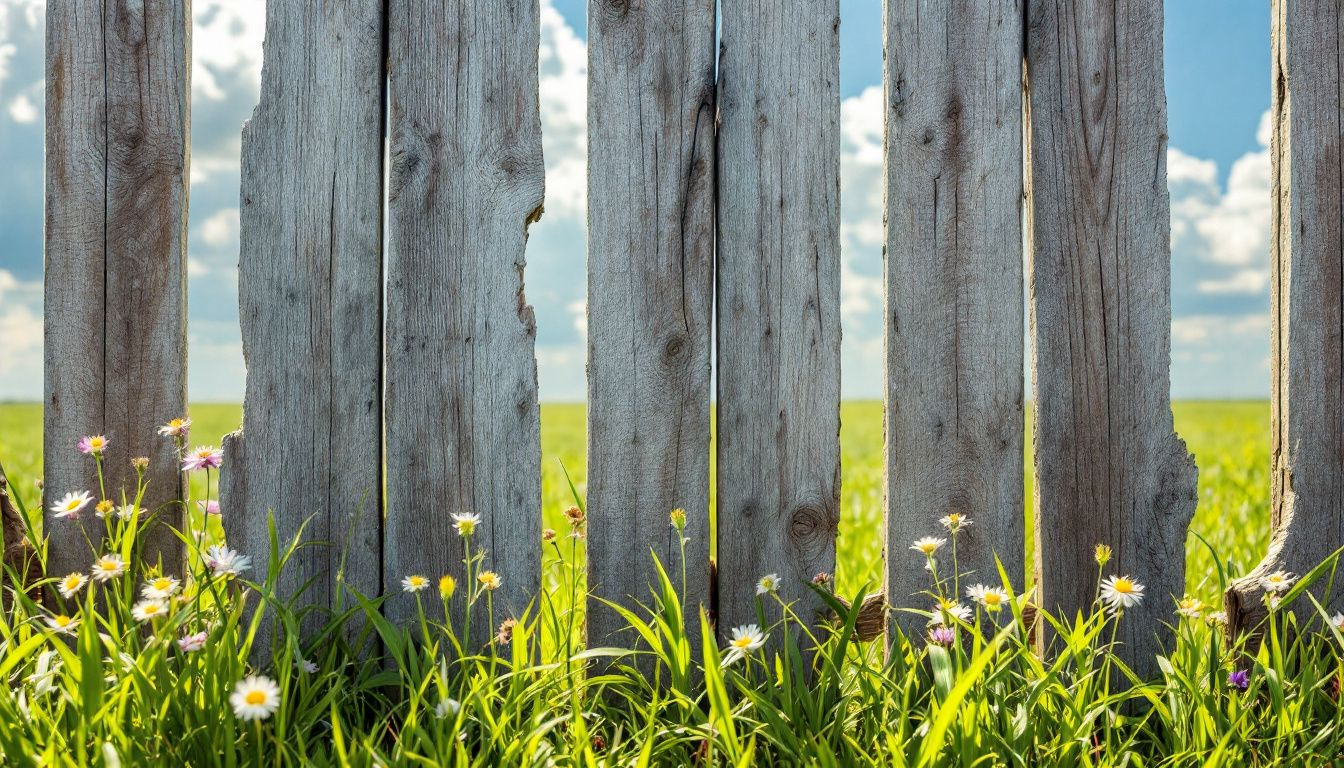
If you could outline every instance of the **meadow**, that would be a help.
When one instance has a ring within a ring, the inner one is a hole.
[[[1343,749],[1344,617],[1312,605],[1305,589],[1332,564],[1282,584],[1259,636],[1226,639],[1218,612],[1222,578],[1245,571],[1260,557],[1268,538],[1268,404],[1189,402],[1175,404],[1176,424],[1200,466],[1200,501],[1187,550],[1191,599],[1171,614],[1177,642],[1159,659],[1160,677],[1139,680],[1115,652],[1115,631],[1134,595],[1110,580],[1105,549],[1098,549],[1098,599],[1089,615],[1061,617],[1025,604],[1023,574],[1006,574],[963,595],[953,588],[956,528],[946,523],[952,554],[929,579],[928,632],[907,636],[896,629],[884,644],[855,642],[860,591],[880,578],[882,414],[878,403],[856,402],[842,406],[843,506],[835,581],[813,587],[832,612],[829,622],[803,621],[763,577],[756,599],[758,623],[729,629],[727,642],[692,653],[686,623],[709,621],[680,605],[677,563],[649,563],[650,594],[640,609],[627,611],[628,647],[584,648],[572,628],[582,618],[570,596],[582,588],[584,521],[564,513],[583,493],[584,411],[581,405],[542,406],[545,524],[573,535],[547,542],[542,595],[521,621],[473,628],[466,618],[491,605],[491,580],[476,558],[461,581],[408,573],[400,591],[374,600],[352,595],[349,610],[302,644],[289,634],[268,648],[253,648],[257,622],[270,619],[296,627],[303,609],[274,599],[267,574],[282,568],[294,545],[280,540],[272,553],[200,552],[181,581],[103,556],[87,574],[50,574],[62,598],[38,605],[31,592],[16,592],[0,618],[0,676],[11,683],[0,697],[0,761],[7,765],[347,765],[363,767],[466,765],[868,765],[873,766],[1332,765]],[[0,460],[31,507],[41,454],[38,406],[0,405]],[[238,423],[237,406],[193,407],[192,443],[215,442]],[[134,552],[139,516],[109,516],[106,555]],[[418,626],[392,626],[380,616],[383,600],[415,601]],[[1029,606],[1055,639],[1044,656],[1031,644]],[[205,487],[195,472],[192,484],[197,500]],[[458,520],[457,535],[471,536],[471,525]]]

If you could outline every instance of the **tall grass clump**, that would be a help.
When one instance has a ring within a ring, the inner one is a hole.
[[[1158,677],[1140,680],[1124,662],[1116,631],[1137,602],[1172,598],[1144,593],[1143,574],[1116,573],[1105,545],[1096,547],[1096,600],[1087,614],[1056,616],[1043,609],[1001,569],[991,583],[970,583],[956,561],[957,538],[973,520],[949,514],[901,555],[922,558],[928,571],[928,592],[890,615],[880,642],[859,627],[865,590],[838,596],[832,574],[820,574],[808,585],[825,611],[816,615],[780,598],[778,574],[761,574],[752,624],[717,628],[707,607],[682,603],[687,563],[647,559],[650,589],[638,604],[592,606],[621,613],[628,630],[612,647],[585,647],[581,607],[585,600],[581,545],[586,523],[581,498],[564,515],[569,531],[540,531],[538,544],[548,550],[541,592],[521,615],[499,615],[492,599],[499,582],[473,538],[481,518],[464,512],[451,521],[467,552],[460,576],[402,573],[397,591],[373,597],[346,591],[332,611],[276,598],[275,579],[300,547],[321,545],[279,540],[272,523],[270,552],[239,553],[220,541],[210,479],[224,458],[212,448],[187,450],[185,422],[165,427],[186,470],[204,475],[205,498],[189,499],[188,572],[168,575],[138,558],[140,534],[162,510],[141,510],[146,474],[140,466],[135,489],[104,488],[99,435],[80,444],[99,470],[99,489],[72,489],[53,506],[53,526],[79,517],[104,535],[88,538],[90,568],[26,583],[11,569],[0,627],[0,757],[5,765],[79,766],[812,765],[862,766],[1331,765],[1344,749],[1340,689],[1344,674],[1344,615],[1329,615],[1306,588],[1334,574],[1331,562],[1306,575],[1277,574],[1266,582],[1268,620],[1256,633],[1228,641],[1221,613],[1189,596],[1172,602],[1173,647],[1157,661]],[[387,601],[412,601],[416,619],[410,626],[393,625],[381,615]],[[667,521],[685,541],[708,532],[688,528],[685,514],[673,509]],[[272,647],[256,647],[262,621],[277,624]],[[1042,654],[1035,638],[1051,638]],[[32,510],[11,492],[26,517]],[[320,627],[300,638],[297,627]]]

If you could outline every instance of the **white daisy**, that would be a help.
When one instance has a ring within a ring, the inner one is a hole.
[[[81,573],[71,573],[61,579],[58,584],[58,590],[63,598],[68,599],[72,597],[80,591],[88,583],[88,577]]]
[[[236,576],[250,568],[250,557],[244,555],[223,545],[213,545],[205,552],[205,564],[215,575]]]
[[[1144,586],[1128,576],[1112,576],[1104,580],[1101,587],[1101,598],[1112,612],[1118,612],[1137,605],[1142,601]]]
[[[145,598],[155,600],[164,600],[175,594],[180,589],[180,583],[178,579],[168,576],[159,576],[146,581],[142,588],[141,594]]]
[[[756,595],[762,595],[777,592],[780,585],[780,580],[778,574],[772,573],[764,576],[759,579],[756,587]]]
[[[474,513],[454,513],[451,516],[454,521],[454,527],[460,536],[464,537],[469,537],[474,533],[475,529],[481,522],[481,515]]]
[[[724,656],[723,664],[727,666],[745,657],[752,652],[763,647],[766,637],[757,624],[749,624],[734,628],[731,632],[731,638],[728,653]]]
[[[925,537],[916,540],[910,548],[927,556],[931,556],[946,543],[946,539],[935,537]]]
[[[426,577],[419,575],[411,575],[404,578],[401,582],[402,587],[405,592],[413,593],[421,591],[427,588],[430,582]]]
[[[67,493],[49,508],[55,518],[64,519],[68,518],[78,519],[81,511],[93,501],[92,495],[85,491]]]
[[[958,602],[949,600],[943,600],[934,605],[931,611],[932,615],[928,625],[933,626],[951,624],[953,618],[963,622],[969,622],[973,616],[970,608],[962,605]]]
[[[238,683],[230,697],[230,702],[237,717],[243,720],[261,720],[269,718],[280,706],[280,691],[274,681],[264,676],[250,676]]]
[[[949,531],[955,533],[961,529],[972,525],[972,521],[965,515],[961,513],[950,513],[942,518],[938,521]]]
[[[117,554],[107,554],[100,557],[93,563],[91,570],[95,581],[102,583],[122,575],[126,569],[126,564],[123,558]]]
[[[297,658],[295,661],[296,668],[307,674],[315,674],[319,670],[318,666],[315,662],[301,658]]]
[[[133,606],[132,611],[132,615],[137,621],[144,622],[159,618],[167,615],[168,609],[164,601],[156,599],[148,599],[141,601]]]
[[[1295,574],[1284,571],[1277,571],[1264,576],[1261,580],[1261,585],[1263,589],[1272,592],[1284,592],[1288,590],[1296,580]]]
[[[79,624],[79,619],[62,614],[57,614],[46,617],[45,621],[49,628],[58,633],[71,635],[75,634],[75,631]]]
[[[1177,613],[1185,617],[1197,619],[1201,617],[1204,605],[1198,598],[1192,597],[1186,597],[1178,601],[1177,606]]]
[[[980,604],[990,612],[997,612],[1009,603],[1010,597],[1007,591],[1001,588],[977,584],[966,589],[966,595]]]

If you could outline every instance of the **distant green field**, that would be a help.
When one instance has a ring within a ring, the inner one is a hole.
[[[1200,472],[1200,502],[1192,530],[1207,539],[1236,574],[1257,562],[1268,541],[1269,447],[1269,407],[1267,402],[1178,402],[1175,406],[1175,425],[1196,457]],[[843,471],[842,514],[839,542],[838,586],[842,594],[880,580],[883,429],[880,402],[846,402],[842,408],[841,442]],[[586,473],[584,405],[552,404],[542,406],[543,496],[547,524],[563,530],[561,510],[572,501],[561,467],[562,463],[582,492]],[[21,490],[33,496],[29,479],[37,477],[41,466],[40,406],[33,404],[0,404],[0,460]],[[222,436],[237,427],[241,408],[233,405],[200,405],[192,408],[194,442],[218,444]],[[1190,591],[1208,599],[1216,597],[1218,577],[1211,554],[1192,535],[1187,548]],[[1031,502],[1030,450],[1028,446],[1026,499]],[[1028,508],[1028,543],[1031,538]]]

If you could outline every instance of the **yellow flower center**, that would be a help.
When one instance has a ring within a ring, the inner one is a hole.
[[[95,450],[99,450],[104,447],[105,441],[102,437],[92,437],[89,442],[90,447]]]
[[[426,581],[423,577],[417,576],[413,576],[409,578],[409,582],[412,586],[416,587],[420,587],[425,585]]]
[[[78,577],[70,576],[64,580],[63,585],[67,590],[71,590],[79,586],[80,580]]]
[[[54,617],[54,621],[57,626],[63,628],[67,626],[71,623],[72,619],[67,616],[62,615]]]
[[[143,610],[146,615],[151,615],[157,613],[159,610],[159,605],[150,603],[152,604],[145,605]]]
[[[99,565],[100,569],[105,572],[114,572],[118,570],[118,566],[116,562],[112,561],[102,561]]]
[[[254,690],[247,693],[245,700],[248,705],[256,706],[263,705],[266,701],[266,694],[262,691],[258,690]]]
[[[1118,578],[1113,582],[1112,587],[1115,592],[1122,594],[1131,594],[1134,590],[1134,584],[1131,580],[1123,578]]]
[[[183,420],[179,418],[176,418],[169,421],[169,426],[175,429],[180,429],[183,424]]]
[[[741,637],[732,641],[732,643],[736,648],[744,650],[748,648],[752,642],[752,638],[748,637]]]
[[[992,592],[984,594],[983,601],[988,606],[997,606],[1001,604],[1002,598],[999,594]]]
[[[80,499],[72,499],[66,503],[64,507],[65,511],[72,511],[78,508],[81,504]]]

